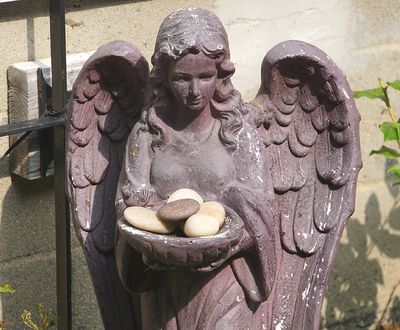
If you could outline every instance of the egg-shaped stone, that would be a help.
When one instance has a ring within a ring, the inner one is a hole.
[[[124,217],[128,223],[137,228],[140,229],[159,234],[168,234],[174,231],[175,227],[172,223],[161,220],[157,215],[155,211],[144,207],[135,206],[129,207],[124,210]]]
[[[196,200],[192,199],[180,199],[167,203],[158,210],[157,214],[160,219],[170,222],[175,222],[185,220],[197,212],[200,208],[200,204]]]
[[[197,201],[200,205],[203,203],[203,200],[201,196],[195,191],[191,189],[184,188],[182,189],[177,190],[171,194],[167,201],[167,203],[182,199],[193,199]]]
[[[194,214],[186,220],[185,224],[183,229],[186,236],[191,237],[198,237],[211,236],[216,234],[219,230],[219,223],[218,219],[208,215],[202,214]]]
[[[208,201],[210,202],[205,202],[201,205],[197,214],[202,214],[211,216],[215,218],[219,221],[219,227],[220,227],[224,224],[226,216],[226,212],[224,206],[221,204],[215,201]]]

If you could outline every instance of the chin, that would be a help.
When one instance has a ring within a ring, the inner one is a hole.
[[[206,106],[207,105],[199,104],[197,105],[186,105],[186,108],[189,110],[187,111],[196,112],[201,112]]]

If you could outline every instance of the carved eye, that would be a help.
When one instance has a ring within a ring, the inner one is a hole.
[[[199,75],[199,79],[203,80],[204,81],[208,81],[212,79],[215,75],[217,73],[211,72],[206,72],[208,73],[203,73]]]
[[[190,80],[191,78],[189,76],[181,74],[177,74],[177,76],[176,74],[173,80],[177,82],[182,83]]]

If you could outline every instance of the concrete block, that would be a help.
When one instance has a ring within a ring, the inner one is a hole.
[[[9,123],[19,122],[23,120],[40,118],[40,110],[45,111],[39,107],[38,68],[42,69],[44,81],[52,87],[51,58],[41,60],[16,63],[10,66],[7,71],[8,99],[8,119]],[[37,179],[41,177],[40,168],[40,152],[40,136],[38,131],[34,131],[16,147],[9,157],[10,172],[29,180]],[[72,89],[73,84],[83,65],[92,53],[78,53],[66,57],[66,88],[69,93]],[[48,166],[46,176],[54,175],[54,165],[53,163]],[[10,146],[23,134],[9,136]]]

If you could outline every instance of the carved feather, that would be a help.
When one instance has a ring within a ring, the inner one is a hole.
[[[102,252],[109,252],[113,250],[115,231],[116,226],[114,222],[108,219],[115,219],[115,207],[105,207],[100,222],[97,229],[93,233],[94,242],[96,247]],[[98,199],[105,205],[114,205],[115,199],[115,192],[117,188],[117,181],[112,176],[107,176],[102,185],[102,186],[106,187],[103,194],[103,200]],[[118,160],[117,150],[118,146],[115,144],[111,147],[112,153],[110,159],[109,167],[109,171],[112,173],[118,172],[120,170],[120,166]]]
[[[307,112],[311,112],[316,109],[317,106],[319,105],[318,102],[317,94],[315,89],[310,88],[310,86],[306,84],[302,87],[300,97],[300,102],[299,102],[303,110]]]
[[[111,145],[110,141],[106,136],[101,134],[97,131],[92,139],[88,145],[85,149],[84,160],[84,167],[85,177],[89,180],[91,184],[96,185],[103,181],[107,173],[108,168],[111,157]]]
[[[314,254],[322,245],[325,237],[314,227],[314,193],[315,195],[313,180],[309,180],[304,188],[298,191],[298,199],[293,220],[294,239],[297,249],[302,253],[309,255]]]
[[[68,168],[69,182],[73,189],[77,188],[81,189],[89,186],[90,184],[89,180],[86,178],[84,170],[84,164],[85,152],[84,148],[78,148],[72,153],[74,154],[70,153]]]
[[[311,119],[312,115],[307,113],[303,111],[298,110],[294,115],[295,116],[294,125],[295,133],[298,141],[304,146],[308,147],[312,147],[317,139],[318,133],[314,128],[312,124],[312,120]]]
[[[267,156],[270,161],[270,169],[273,182],[275,190],[280,193],[286,192],[291,188],[293,180],[294,170],[287,142],[283,143],[281,148],[275,143],[271,144],[266,151],[267,152]]]
[[[279,203],[281,208],[280,211],[280,223],[281,231],[280,229],[282,243],[286,250],[291,253],[296,253],[297,251],[296,246],[294,241],[293,220],[297,202],[297,197],[296,193],[292,191],[288,191],[287,193],[276,198],[280,199]]]
[[[299,97],[300,91],[298,87],[292,87],[294,88],[288,87],[284,88],[284,84],[281,84],[281,85],[285,91],[281,94],[282,102],[287,105],[293,105],[298,101]]]
[[[324,131],[329,125],[329,118],[326,110],[323,106],[319,105],[316,109],[311,117],[311,119],[313,126],[318,133],[320,133]]]
[[[289,148],[293,155],[297,156],[298,157],[303,157],[307,155],[310,149],[310,148],[306,146],[301,144],[298,140],[297,135],[296,137],[295,127],[291,126],[293,127],[290,127],[289,137],[288,142],[289,140]]]
[[[280,111],[276,108],[274,110],[274,115],[275,119],[279,125],[280,126],[285,126],[283,127],[289,126],[289,125],[292,121],[293,116],[291,115],[293,114],[286,114]]]
[[[111,95],[108,91],[103,89],[99,92],[94,100],[94,104],[96,111],[100,114],[107,114],[110,110],[113,103],[113,99]]]
[[[302,188],[307,182],[312,172],[310,168],[312,165],[313,159],[312,154],[310,154],[304,157],[292,157],[294,171],[293,172],[293,181],[291,189],[295,191],[296,191]]]
[[[117,103],[115,102],[112,106],[110,111],[105,115],[99,115],[98,118],[98,125],[101,131],[107,134],[111,133],[118,129],[121,124],[121,115],[122,111]]]
[[[84,147],[89,143],[92,138],[94,133],[96,130],[96,121],[92,120],[89,125],[86,129],[81,131],[71,126],[71,131],[70,138],[73,143],[77,146],[80,147]]]
[[[73,127],[79,130],[84,130],[89,126],[93,119],[93,115],[92,113],[94,109],[94,105],[90,102],[86,102],[82,104],[78,102],[74,102],[75,104],[75,109],[76,109],[72,114],[71,119],[71,123]]]

